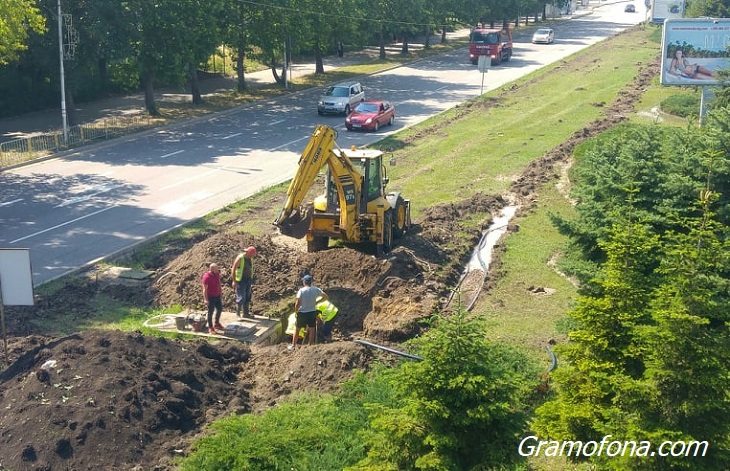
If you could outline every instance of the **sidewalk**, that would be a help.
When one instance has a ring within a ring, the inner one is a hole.
[[[62,130],[62,119],[59,105],[59,109],[51,109],[18,116],[0,119],[0,142],[4,142]],[[86,103],[77,103],[75,110],[79,124],[93,122],[101,119],[145,114],[143,93],[109,98]],[[323,58],[325,73],[342,67],[366,63],[377,59],[379,52],[377,48],[369,47],[361,51],[344,53],[344,57],[328,56]],[[235,90],[237,83],[235,77],[216,77],[199,80],[203,98],[210,95]],[[192,101],[190,91],[157,90],[154,95],[158,103],[171,102],[179,103]],[[259,87],[276,83],[270,69],[245,74],[245,81],[248,87]],[[297,78],[316,73],[314,61],[303,63],[293,63],[290,68],[291,78]],[[447,40],[468,37],[468,29],[447,33]],[[387,45],[387,53],[391,55],[398,54],[402,45],[398,43]],[[410,50],[417,50],[423,47],[423,43],[409,43]],[[441,40],[439,34],[431,37],[431,45],[438,44]]]

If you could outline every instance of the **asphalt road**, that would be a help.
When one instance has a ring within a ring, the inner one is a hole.
[[[208,118],[153,131],[17,169],[1,173],[2,191],[0,198],[0,248],[30,248],[33,281],[36,286],[142,242],[293,176],[300,156],[316,124],[327,124],[339,130],[337,141],[340,147],[365,146],[393,133],[580,50],[641,21],[641,14],[623,13],[625,2],[602,6],[592,14],[555,25],[556,41],[551,45],[531,45],[529,35],[514,37],[515,52],[511,61],[493,68],[483,76],[468,62],[466,49],[361,78],[367,97],[388,99],[397,106],[395,126],[382,128],[378,133],[352,133],[344,130],[344,117],[318,117],[315,104],[322,90],[311,90],[243,107]]]

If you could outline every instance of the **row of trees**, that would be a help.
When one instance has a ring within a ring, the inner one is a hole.
[[[544,10],[546,2],[562,6],[569,0],[458,0],[381,0],[363,3],[352,0],[279,0],[263,2],[244,0],[124,0],[61,0],[63,15],[70,15],[72,29],[64,32],[64,38],[74,38],[75,45],[65,49],[74,54],[65,61],[69,108],[73,111],[73,100],[86,101],[105,94],[144,89],[147,111],[157,114],[153,93],[155,86],[189,84],[194,104],[201,101],[195,73],[222,44],[234,52],[239,92],[245,91],[244,60],[248,57],[271,67],[277,80],[284,81],[276,69],[287,49],[294,54],[310,54],[316,59],[317,73],[323,73],[322,55],[332,51],[340,41],[351,46],[377,42],[381,45],[381,59],[385,56],[385,43],[394,37],[402,38],[407,46],[408,37],[423,35],[461,23],[473,24],[481,18],[500,23]],[[11,115],[46,107],[59,101],[58,0],[7,0],[0,12],[0,114]]]
[[[570,315],[574,328],[569,334],[570,342],[560,348],[561,367],[552,375],[558,390],[554,398],[539,408],[534,426],[540,435],[555,440],[601,441],[606,434],[621,442],[648,440],[656,446],[665,441],[708,442],[708,451],[705,457],[667,456],[592,456],[591,461],[601,469],[730,469],[730,398],[728,388],[730,365],[730,141],[727,134],[730,118],[727,108],[715,108],[703,129],[680,130],[655,126],[623,126],[604,135],[578,159],[575,169],[578,219],[560,223],[595,269],[582,271],[582,293]]]

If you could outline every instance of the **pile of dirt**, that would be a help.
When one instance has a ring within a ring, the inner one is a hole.
[[[144,469],[169,467],[171,459],[185,452],[190,441],[211,421],[229,414],[263,411],[297,391],[333,391],[356,370],[365,371],[376,357],[389,362],[388,356],[351,341],[354,337],[388,345],[419,335],[426,319],[435,313],[459,278],[461,268],[489,221],[489,209],[498,210],[503,200],[479,194],[461,203],[430,208],[385,258],[344,246],[311,254],[273,234],[256,237],[227,227],[198,242],[157,269],[148,284],[114,282],[96,275],[77,277],[50,297],[42,297],[33,308],[12,308],[9,319],[11,366],[0,375],[0,446],[3,450],[0,469],[121,469],[139,465]],[[226,342],[163,340],[132,333],[92,330],[62,338],[42,337],[33,327],[40,317],[52,320],[58,312],[81,324],[92,321],[96,313],[95,300],[102,297],[133,305],[158,307],[176,305],[203,310],[200,277],[212,261],[223,266],[224,309],[234,310],[229,266],[240,251],[251,244],[257,247],[253,309],[254,314],[284,317],[291,313],[302,275],[310,273],[340,309],[331,342],[288,352],[285,343],[252,347]],[[462,221],[473,219],[473,214],[485,214],[483,227],[473,228],[473,239],[464,239]]]
[[[149,284],[113,284],[95,276],[75,277],[51,296],[41,297],[33,308],[7,308],[9,340],[8,366],[0,375],[0,469],[48,470],[53,469],[172,469],[172,459],[185,453],[191,442],[213,420],[231,414],[264,411],[296,391],[333,391],[356,370],[367,370],[374,360],[392,361],[391,357],[348,340],[359,338],[391,345],[419,334],[426,319],[441,308],[458,282],[463,267],[489,221],[488,217],[467,232],[462,224],[477,214],[497,211],[506,204],[502,197],[478,194],[461,203],[430,207],[384,260],[351,248],[337,247],[313,255],[270,234],[255,237],[234,228],[225,228],[183,250],[172,250],[162,257]],[[211,261],[223,266],[225,309],[234,309],[228,267],[238,252],[251,244],[257,247],[253,309],[255,314],[281,316],[291,312],[301,276],[309,272],[340,309],[333,342],[287,352],[284,343],[252,348],[238,343],[158,339],[135,333],[91,330],[65,337],[47,336],[61,317],[79,326],[90,325],[99,312],[97,302],[113,300],[142,307],[178,305],[203,309],[200,277]],[[606,115],[533,163],[513,185],[514,198],[528,210],[540,185],[556,175],[556,165],[566,161],[577,143],[618,122],[656,71],[650,68],[619,101],[607,109]]]
[[[202,341],[185,342],[114,331],[89,331],[52,340],[30,337],[12,347],[19,357],[0,377],[3,409],[0,414],[1,446],[0,469],[131,469],[139,463],[142,455],[154,461],[156,455],[174,455],[176,449],[185,448],[182,437],[225,413],[249,411],[246,390],[237,386],[237,377],[250,357],[249,349],[236,342],[212,346]]]

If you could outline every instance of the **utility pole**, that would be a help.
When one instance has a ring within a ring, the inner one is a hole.
[[[64,54],[63,41],[63,24],[61,6],[61,0],[58,0],[58,30],[59,44],[60,66],[61,103],[61,112],[63,131],[64,144],[68,145],[68,125],[66,105],[65,90]]]
[[[290,68],[289,59],[289,36],[286,34],[284,44],[284,72],[283,70],[285,90],[289,90],[289,66]]]

